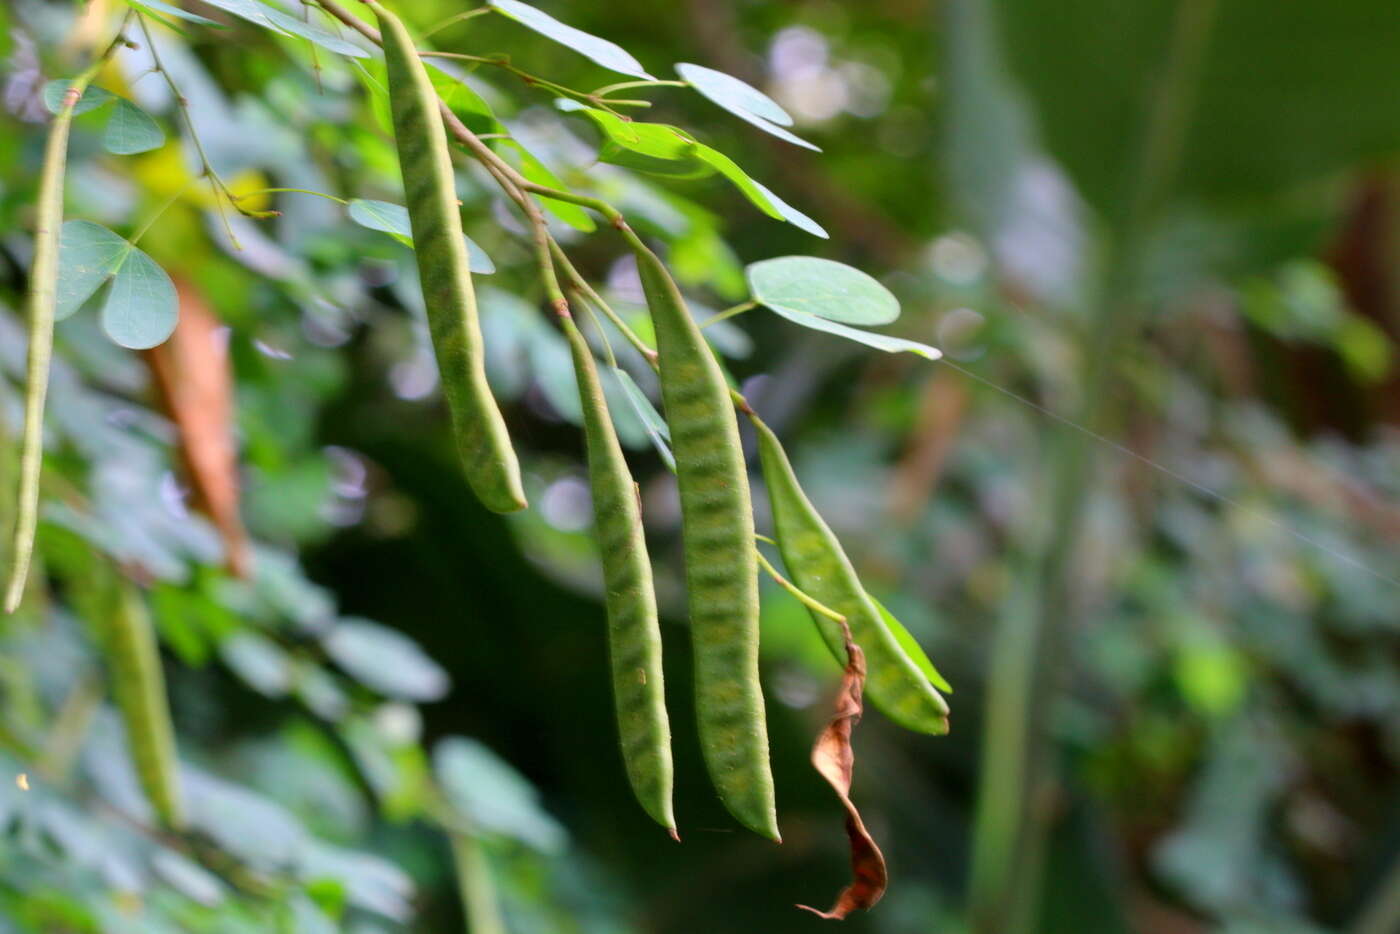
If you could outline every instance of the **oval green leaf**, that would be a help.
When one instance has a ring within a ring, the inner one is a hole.
[[[660,413],[628,372],[618,367],[613,367],[612,372],[630,406],[643,424],[650,440],[668,469],[675,472],[675,461],[670,446],[670,434],[669,427]]]
[[[581,112],[594,121],[606,138],[600,158],[613,163],[669,177],[695,178],[714,170],[730,181],[758,208],[773,218],[786,221],[816,236],[827,238],[826,232],[811,219],[785,202],[765,186],[753,179],[728,156],[696,140],[683,129],[671,125],[623,120],[613,114],[572,101],[561,99],[555,102],[558,109],[567,112]],[[619,149],[635,155],[629,158],[619,158]]]
[[[205,26],[216,28],[224,28],[223,24],[159,0],[128,0],[129,5],[159,18],[162,14]]]
[[[600,109],[585,107],[567,108],[582,111],[596,123],[610,141],[622,148],[642,155],[664,160],[683,160],[693,158],[699,145],[695,139],[680,128],[670,125],[638,121],[625,121],[615,115]]]
[[[714,174],[716,168],[700,157],[701,145],[678,127],[662,124],[622,120],[613,114],[566,99],[558,99],[555,105],[562,111],[583,113],[594,121],[605,137],[599,155],[599,160],[649,174],[669,178],[692,179]]]
[[[749,84],[725,73],[699,65],[687,63],[675,64],[676,73],[704,96],[723,108],[741,116],[748,114],[782,126],[791,126],[794,120],[777,102]]]
[[[56,292],[55,320],[62,320],[72,315],[115,273],[127,256],[130,246],[125,239],[104,227],[86,220],[71,220],[64,223],[60,230],[59,265]]]
[[[820,152],[820,148],[785,129],[794,121],[781,106],[761,92],[744,82],[724,73],[693,64],[682,63],[675,66],[676,72],[703,96],[743,120],[779,138],[798,146]]]
[[[605,140],[598,156],[599,161],[619,166],[661,178],[688,180],[704,178],[716,174],[713,167],[697,158],[691,157],[671,160],[644,155],[620,146],[611,140]]]
[[[771,123],[758,116],[739,111],[734,114],[756,127],[780,139],[803,148],[816,152],[822,152],[821,148],[810,142],[781,127]]]
[[[223,641],[219,647],[220,657],[230,671],[252,689],[266,696],[275,698],[285,696],[291,688],[294,668],[293,662],[284,649],[267,637],[255,631],[239,631]]]
[[[268,16],[270,8],[256,0],[205,0],[209,5],[226,11],[255,24],[276,31],[280,31],[273,24]]]
[[[197,863],[178,852],[170,849],[160,848],[153,852],[150,859],[151,868],[158,877],[182,895],[206,907],[213,907],[223,903],[225,896],[224,885],[220,879]]]
[[[367,51],[327,31],[297,19],[280,10],[256,0],[206,0],[209,5],[217,7],[255,24],[284,35],[294,35],[308,40],[328,50],[354,58],[370,57]]]
[[[93,110],[115,99],[116,95],[101,88],[89,85],[85,90],[73,108],[74,115],[82,114]],[[46,108],[53,114],[57,114],[62,107],[64,96],[71,84],[70,79],[55,79],[45,84],[42,94]]]
[[[749,176],[728,156],[710,147],[696,144],[696,155],[733,183],[752,203],[769,216],[782,220],[787,219],[767,189]]]
[[[279,10],[265,7],[264,14],[266,18],[275,27],[281,31],[307,40],[330,51],[353,58],[369,58],[370,53],[349,41]]]
[[[936,361],[942,357],[942,352],[928,344],[860,329],[811,314],[783,308],[773,307],[774,312],[799,325],[845,338],[888,353],[909,352]]]
[[[901,312],[898,300],[887,288],[863,271],[835,261],[810,256],[787,256],[757,262],[747,266],[747,277],[754,300],[774,310],[786,310],[815,315],[828,320],[857,325],[883,325],[895,321]]]
[[[788,204],[775,193],[759,182],[751,182],[767,200],[775,207],[782,219],[811,234],[822,239],[829,239],[828,233],[810,217]]]
[[[165,341],[173,331],[178,319],[178,299],[175,287],[168,274],[144,252],[134,247],[129,247],[129,253],[116,271],[101,313],[101,323],[104,330],[118,345],[131,349],[148,349]]]
[[[622,74],[647,79],[652,79],[635,57],[616,44],[563,23],[542,11],[517,0],[490,0],[491,7],[539,34],[581,54],[603,67]]]
[[[460,737],[446,737],[438,743],[433,752],[434,772],[448,804],[465,817],[482,833],[499,835],[514,839],[542,852],[559,852],[567,843],[567,832],[541,805],[539,792],[511,766],[480,742]]]
[[[345,618],[332,628],[322,642],[329,657],[341,668],[363,685],[380,694],[411,701],[424,702],[439,700],[446,694],[450,686],[448,674],[411,639],[396,630],[366,620]]]
[[[349,216],[358,224],[369,229],[386,233],[408,246],[413,247],[409,217],[405,206],[388,202],[369,199],[353,199],[348,206]],[[463,234],[468,251],[471,273],[485,275],[494,273],[496,268],[489,255],[469,237]]]
[[[57,320],[70,316],[110,279],[111,283],[100,313],[101,326],[118,345],[132,349],[148,349],[169,338],[178,318],[178,300],[175,288],[167,273],[146,254],[112,231],[88,221],[73,220],[65,223],[60,231],[60,247],[55,316]]]
[[[141,153],[160,147],[165,142],[165,134],[155,120],[139,107],[125,99],[119,99],[107,123],[102,140],[104,149],[113,154],[126,155]]]

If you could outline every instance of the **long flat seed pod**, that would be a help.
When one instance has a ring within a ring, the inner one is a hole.
[[[13,613],[21,602],[32,557],[38,518],[43,449],[43,419],[52,354],[60,229],[62,222],[67,147],[74,107],[95,72],[90,71],[74,81],[50,127],[37,191],[34,245],[26,301],[29,336],[23,432],[21,447],[19,485],[4,604],[6,613]]]
[[[403,22],[376,2],[372,4],[381,26],[392,116],[408,211],[432,341],[460,455],[470,485],[484,505],[500,514],[526,507],[518,462],[503,418],[487,384],[482,341],[447,140],[433,87]]]
[[[583,415],[596,533],[604,572],[610,660],[619,733],[626,770],[636,797],[651,817],[675,835],[675,823],[672,806],[673,766],[663,682],[661,640],[651,566],[646,546],[637,492],[612,422],[590,349],[571,317],[560,322],[571,348]]]
[[[0,381],[0,529],[9,529],[12,518],[11,511],[14,505],[10,491],[14,489],[14,481],[18,474],[18,439],[12,432],[6,412],[9,402],[9,387],[4,381]],[[10,540],[0,539],[0,566],[8,566],[13,544]]]
[[[754,418],[761,463],[770,501],[779,549],[794,583],[813,598],[847,618],[853,639],[865,653],[867,672],[864,693],[887,716],[908,729],[935,735],[948,732],[948,704],[897,642],[862,584],[839,542],[800,487],[789,460],[775,434],[761,420]],[[848,658],[840,623],[814,612],[812,618],[834,656],[844,664]]]
[[[632,234],[630,240],[657,337],[662,395],[674,451],[681,504],[688,599],[694,651],[699,732],[707,768],[725,806],[743,824],[761,835],[779,840],[764,707],[758,672],[758,589],[751,498],[736,418],[725,379],[713,354],[690,315],[671,276],[657,256]]]
[[[161,823],[167,827],[178,828],[184,822],[174,735],[160,658],[152,622],[143,599],[135,586],[123,580],[116,584],[109,617],[103,625],[107,646],[107,660],[114,691],[127,733],[127,741],[142,788]]]

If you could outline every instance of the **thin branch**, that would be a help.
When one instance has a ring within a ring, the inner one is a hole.
[[[593,91],[590,96],[597,98],[604,98],[607,94],[626,89],[654,87],[687,87],[689,82],[677,80],[652,79],[654,80],[641,80],[622,82],[608,85]],[[616,100],[612,103],[621,103]]]
[[[307,41],[311,63],[318,94],[324,94],[323,72],[315,42]],[[303,20],[309,27],[311,18],[311,6],[303,2],[302,8]]]
[[[420,50],[417,54],[422,58],[437,58],[469,62],[474,64],[489,65],[500,68],[519,78],[525,85],[542,89],[554,94],[571,98],[616,114],[609,105],[651,106],[649,101],[638,101],[604,100],[594,94],[579,91],[518,68],[507,57],[491,56],[482,56],[464,53],[430,50]]]
[[[156,210],[151,214],[134,235],[129,238],[129,243],[133,246],[137,245],[142,238],[167,210],[187,192],[190,186],[194,184],[194,180],[188,180]]]
[[[359,19],[334,0],[315,0],[315,2],[331,16],[377,45],[382,45],[382,38],[379,30]]]
[[[431,27],[421,34],[426,38],[457,23],[485,14],[493,12],[494,8],[490,6],[484,6],[453,15]]]
[[[297,193],[311,195],[333,201],[341,205],[349,205],[348,200],[330,194],[309,189],[288,187],[270,187],[242,193],[233,197],[234,201],[249,199],[263,194],[282,193]]]
[[[201,142],[190,115],[188,99],[184,96],[161,60],[157,46],[144,16],[138,13],[136,17],[140,28],[146,39],[152,59],[154,70],[160,74],[174,97],[200,162],[200,176],[208,179],[214,194],[216,209],[231,243],[237,251],[242,248],[224,212],[222,196],[240,213],[252,217],[266,216],[259,212],[249,212],[239,207],[231,192],[213,167]]]
[[[551,239],[551,246],[556,259],[568,280],[595,306],[602,312],[624,337],[651,365],[656,366],[657,352],[643,341],[595,290],[578,271],[557,242]]]
[[[755,546],[754,551],[763,570],[781,587],[786,590],[803,604],[813,611],[829,618],[840,624],[846,634],[849,643],[849,631],[846,617],[818,601],[803,591],[777,571],[759,549]]]
[[[748,301],[731,307],[715,314],[703,322],[699,325],[702,329],[711,325],[728,319],[758,307],[759,302],[753,301]]]
[[[601,319],[597,315],[594,305],[585,298],[577,289],[571,281],[565,284],[567,290],[572,291],[579,301],[575,307],[582,307],[591,325],[597,332],[602,342],[606,363],[617,372],[621,370],[609,337],[602,325]]]

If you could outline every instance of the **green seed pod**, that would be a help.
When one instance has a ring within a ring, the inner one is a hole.
[[[38,518],[43,451],[43,418],[52,356],[60,230],[62,224],[67,145],[74,108],[90,80],[91,72],[72,83],[50,128],[36,198],[36,228],[26,301],[29,333],[23,431],[20,460],[20,478],[4,605],[6,613],[14,613],[22,600],[33,551]]]
[[[435,91],[405,27],[398,18],[375,3],[374,7],[381,25],[393,124],[421,282],[434,349],[460,455],[467,478],[478,498],[491,510],[505,514],[526,507],[517,458],[502,416],[485,377],[483,345],[447,141]]]
[[[161,823],[166,827],[179,828],[184,822],[174,735],[159,652],[151,620],[143,599],[135,586],[123,580],[114,584],[109,614],[102,627],[105,636],[107,661],[114,693],[125,725],[128,745],[141,786]]]
[[[664,695],[661,642],[651,568],[644,535],[638,495],[610,417],[592,353],[573,320],[566,317],[560,322],[570,345],[583,412],[595,526],[604,573],[610,656],[616,711],[623,759],[634,793],[646,812],[675,835],[675,823],[672,806],[673,769],[669,724]]]
[[[908,729],[935,735],[948,732],[948,708],[944,699],[899,644],[871,598],[867,595],[840,543],[804,493],[777,437],[761,420],[753,418],[759,441],[758,448],[780,551],[794,583],[813,598],[846,618],[854,640],[864,652],[868,671],[863,693],[887,716]],[[846,664],[846,650],[840,624],[815,612],[810,615],[837,661]]]
[[[758,833],[779,841],[763,700],[758,671],[758,593],[753,521],[747,474],[734,411],[722,370],[685,306],[677,287],[658,257],[631,234],[630,238],[657,336],[662,397],[674,449],[682,513],[687,589],[695,659],[695,676],[700,737],[708,770],[724,804],[741,823]]]

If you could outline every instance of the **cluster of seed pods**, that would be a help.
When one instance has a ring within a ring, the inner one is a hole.
[[[733,397],[722,370],[662,260],[627,225],[616,223],[633,252],[657,341],[655,357],[679,490],[699,734],[707,768],[721,801],[740,823],[764,837],[780,840],[758,659],[758,565],[749,481]],[[485,375],[485,354],[439,99],[407,29],[395,14],[370,0],[380,25],[393,126],[429,328],[460,459],[470,487],[487,508],[504,514],[527,506],[517,456]],[[658,611],[637,489],[615,432],[591,348],[561,299],[555,310],[570,349],[582,408],[596,532],[602,561],[616,718],[625,769],[638,801],[651,817],[675,834],[671,732],[666,708]],[[948,706],[864,589],[839,542],[805,495],[775,434],[744,404],[754,425],[780,551],[797,588],[829,613],[812,612],[814,620],[837,660],[847,662],[846,626],[868,663],[866,692],[879,709],[905,727],[927,733],[946,733]],[[58,243],[68,131],[75,106],[91,73],[74,82],[51,128],[39,190],[37,227],[28,306],[31,333],[18,517],[11,553],[5,607],[12,612],[22,596],[37,521],[44,399],[52,344]],[[134,585],[122,579],[97,603],[115,693],[127,727],[134,766],[155,812],[167,826],[179,826],[181,811],[174,738],[156,644],[142,596]]]

